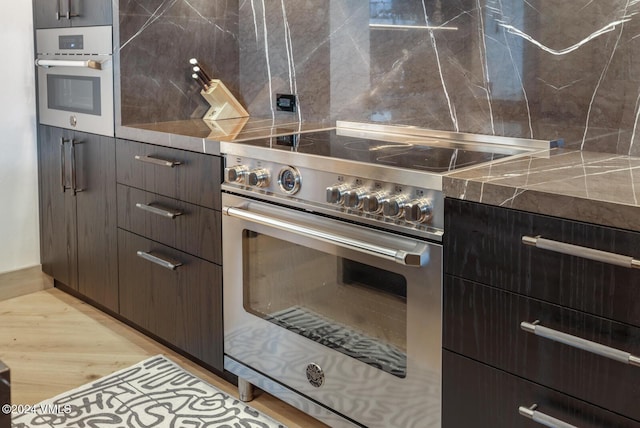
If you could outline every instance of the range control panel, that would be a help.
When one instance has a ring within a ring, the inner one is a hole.
[[[443,201],[442,192],[409,184],[393,183],[370,177],[366,177],[271,162],[242,157],[227,157],[225,166],[223,190],[249,195],[291,205],[298,208],[313,210],[409,233],[423,235],[431,238],[441,236],[443,227]]]

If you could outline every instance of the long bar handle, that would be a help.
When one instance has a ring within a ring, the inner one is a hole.
[[[170,167],[172,168],[176,166],[181,165],[181,162],[177,161],[173,161],[165,160],[148,156],[135,155],[135,159],[139,161],[152,164],[161,166]]]
[[[61,162],[60,160],[61,168],[61,187],[62,193],[65,193],[67,189],[66,182],[66,173],[65,150],[65,144],[68,140],[67,141],[64,137],[60,137],[60,148]]]
[[[541,412],[537,411],[537,403],[529,407],[520,406],[518,410],[521,415],[526,417],[542,425],[553,428],[577,428],[577,427]]]
[[[136,252],[137,256],[162,267],[171,270],[175,270],[183,264],[178,262],[173,264],[172,262],[146,252],[140,250]]]
[[[624,363],[640,367],[640,357],[631,354],[627,352],[594,342],[565,333],[542,326],[541,326],[537,320],[533,323],[521,322],[520,326],[525,331],[550,340],[592,353],[601,356]]]
[[[56,12],[55,17],[56,15],[56,20],[58,20],[59,21],[61,17],[60,10],[60,0],[55,0],[56,2]]]
[[[623,255],[565,243],[543,238],[540,236],[533,237],[529,236],[522,236],[522,243],[528,245],[538,248],[578,257],[611,264],[624,267],[640,269],[640,260],[632,257]]]
[[[175,219],[178,216],[182,215],[183,213],[179,211],[172,211],[163,209],[158,207],[145,204],[141,203],[136,203],[136,207],[144,211],[158,215],[162,217],[166,217],[171,219]]]
[[[76,17],[81,16],[77,13],[71,13],[71,0],[68,0],[67,3],[67,13],[66,18],[69,20],[74,17]]]
[[[81,192],[85,190],[77,187],[77,178],[76,157],[76,153],[75,146],[80,143],[75,140],[71,138],[71,161],[72,185],[71,189],[73,190],[74,195]]]
[[[35,65],[39,67],[49,68],[50,67],[75,67],[92,69],[97,70],[102,70],[102,63],[98,61],[92,60],[67,60],[45,59],[35,59]]]
[[[411,252],[385,247],[354,239],[302,225],[284,221],[238,208],[224,206],[222,214],[234,217],[265,225],[296,234],[313,238],[349,249],[355,250],[396,262],[403,265],[420,267],[427,263],[428,259],[428,251],[425,245],[420,252]]]

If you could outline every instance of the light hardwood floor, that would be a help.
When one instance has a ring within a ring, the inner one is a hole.
[[[237,389],[231,384],[117,320],[81,301],[57,289],[53,288],[3,300],[0,293],[0,358],[11,370],[12,404],[33,404],[158,354],[164,354],[191,372],[231,395],[237,397]],[[325,427],[321,423],[263,392],[259,392],[250,405],[292,428]]]

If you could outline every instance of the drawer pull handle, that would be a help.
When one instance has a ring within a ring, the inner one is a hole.
[[[173,263],[169,261],[143,251],[137,251],[137,256],[138,256],[144,259],[160,266],[167,269],[171,270],[175,270],[183,264],[178,262],[177,263]]]
[[[594,342],[555,330],[539,325],[539,320],[533,323],[521,322],[520,326],[525,331],[550,340],[557,342],[620,362],[636,366],[640,366],[640,357],[634,356],[627,352],[613,348]]]
[[[171,161],[152,157],[148,156],[135,155],[135,159],[142,162],[149,163],[155,165],[161,166],[168,167],[172,168],[181,164],[181,162],[177,161]]]
[[[548,427],[557,428],[578,428],[575,426],[567,423],[546,414],[540,412],[536,410],[538,404],[535,404],[530,407],[520,406],[519,409],[519,413],[524,416],[540,424]]]
[[[629,268],[636,268],[640,269],[640,260],[632,257],[623,255],[565,243],[543,238],[540,236],[533,237],[529,236],[522,236],[522,243],[528,245],[538,248],[597,261]]]
[[[177,211],[171,211],[163,209],[158,207],[140,203],[136,203],[136,207],[144,211],[172,219],[174,219],[178,216],[182,215],[184,213]]]

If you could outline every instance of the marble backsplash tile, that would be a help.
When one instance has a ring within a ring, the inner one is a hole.
[[[197,85],[189,78],[187,58],[195,56],[221,78],[254,117],[293,117],[306,122],[331,123],[337,119],[412,125],[436,129],[540,139],[564,139],[567,145],[594,151],[640,155],[640,136],[637,130],[640,111],[640,2],[629,0],[510,0],[232,0],[228,1],[206,0],[120,0],[122,124],[179,120],[202,116],[204,107]],[[275,111],[275,93],[297,93],[300,109],[294,114]]]

